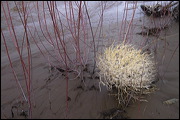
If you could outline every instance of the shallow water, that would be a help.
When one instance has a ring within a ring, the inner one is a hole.
[[[108,94],[109,93],[105,87],[101,84],[101,93],[99,90],[99,79],[95,76],[91,77],[93,66],[91,57],[93,56],[93,49],[86,46],[85,50],[89,51],[88,60],[88,69],[84,71],[82,76],[77,77],[79,73],[75,72],[68,72],[69,80],[69,85],[68,90],[69,102],[68,113],[66,113],[66,82],[65,73],[61,72],[54,68],[55,69],[50,70],[49,64],[46,59],[42,56],[34,42],[32,41],[31,45],[33,58],[32,65],[32,84],[33,88],[32,103],[33,104],[32,111],[32,118],[65,118],[66,114],[68,118],[110,118],[115,112],[118,104],[116,99]],[[179,99],[179,46],[169,65],[172,54],[179,43],[179,23],[172,22],[168,29],[162,31],[160,35],[162,39],[158,43],[157,55],[156,53],[159,66],[159,73],[161,77],[165,74],[164,78],[159,80],[156,85],[160,89],[145,97],[149,102],[138,102],[130,104],[125,113],[121,112],[125,116],[129,118],[179,118],[179,101],[171,105],[164,105],[163,102],[169,99],[175,98]],[[19,112],[13,108],[14,118],[24,118],[24,116],[20,116],[20,110],[28,111],[28,107],[26,103],[23,104],[19,102],[22,98],[17,89],[16,83],[7,58],[3,41],[1,41],[1,118],[12,118],[11,108],[14,106],[18,107]],[[98,53],[101,53],[106,46],[110,46],[114,42],[115,44],[121,42],[118,38],[124,34],[119,35],[119,26],[122,22],[117,22],[117,13],[119,14],[118,19],[121,20],[123,16],[122,8],[125,6],[125,2],[107,2],[107,9],[104,13],[104,17],[103,32],[101,37],[96,37],[96,44],[98,48]],[[138,6],[133,23],[133,26],[128,37],[131,44],[137,45],[137,47],[143,46],[147,38],[153,47],[153,41],[158,38],[150,37],[146,38],[136,34],[136,32],[142,31],[141,27],[143,22],[148,27],[153,27],[151,19],[143,16],[139,7],[143,2],[140,2]],[[1,15],[1,27],[5,35],[13,65],[20,83],[23,85],[23,89],[25,89],[25,83],[21,65],[11,38],[9,34],[4,15]],[[98,14],[100,9],[97,2],[89,2],[88,5],[93,26],[93,30],[96,30]],[[17,12],[12,10],[12,14],[18,39],[21,44],[22,41],[23,31],[23,27],[20,23]],[[40,38],[36,37],[37,41],[43,51],[44,49],[41,42],[39,42],[41,37],[43,43],[52,54],[55,55],[52,47],[45,40],[39,27],[38,30],[33,33],[34,34],[38,31]],[[72,59],[75,59],[74,50],[71,44],[71,37],[68,32],[66,33],[68,50]],[[40,26],[39,25],[36,12],[33,8],[32,13],[36,26]],[[58,2],[59,8],[60,12],[64,12],[63,2]],[[156,19],[157,25],[161,25],[167,21],[160,19]],[[53,61],[53,64],[58,65],[59,63],[50,57],[48,58]],[[130,21],[131,17],[132,11],[128,11],[129,17],[126,18]],[[27,61],[27,54],[25,50],[23,58]],[[14,8],[14,3],[9,2],[10,4],[10,8]],[[166,44],[165,58],[163,59],[164,48]],[[29,25],[34,29],[32,21],[29,21]],[[33,6],[35,2],[30,2],[30,6]],[[92,39],[89,39],[88,43],[92,43]],[[54,27],[50,24],[48,24],[49,28]],[[51,18],[46,18],[49,23]],[[104,113],[106,113],[113,113],[110,115]],[[48,56],[48,52],[44,54]],[[132,4],[129,4],[130,9]],[[154,49],[152,46],[152,52]],[[146,4],[150,3],[152,2],[148,2]],[[2,7],[1,12],[2,14]]]

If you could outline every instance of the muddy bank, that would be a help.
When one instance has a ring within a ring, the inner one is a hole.
[[[164,74],[164,78],[159,80],[159,82],[157,82],[157,86],[159,89],[154,93],[147,97],[148,102],[138,102],[127,108],[127,111],[128,115],[135,119],[142,118],[163,119],[161,118],[175,119],[179,118],[179,101],[174,104],[170,105],[164,105],[163,102],[167,100],[175,98],[179,99],[179,48],[178,48],[173,57],[169,65],[169,62],[175,49],[179,43],[179,23],[174,23],[167,31],[166,42],[168,43],[168,47],[167,47],[165,55],[166,57],[164,60],[164,65],[162,65],[162,61],[159,61],[159,68],[162,72],[159,74]],[[165,45],[164,47],[164,42],[162,42],[157,53],[159,53],[159,58],[160,60],[162,55]]]
[[[175,98],[179,99],[179,48],[178,48],[169,64],[172,55],[179,42],[179,23],[171,23],[169,27],[161,32],[158,44],[158,48],[156,52],[156,56],[158,61],[160,73],[161,77],[165,73],[164,79],[159,78],[159,80],[156,84],[159,90],[144,98],[149,102],[138,102],[130,104],[126,111],[122,111],[117,107],[118,103],[115,97],[110,96],[106,88],[101,84],[101,93],[99,90],[99,77],[95,75],[92,76],[93,62],[92,58],[93,54],[93,49],[89,48],[90,53],[89,54],[87,64],[87,69],[83,70],[81,76],[76,72],[68,72],[69,79],[68,96],[68,118],[139,118],[179,118],[179,101],[171,105],[164,105],[163,102],[169,99]],[[32,42],[32,64],[32,84],[33,88],[32,103],[32,118],[66,118],[66,73],[60,68],[51,67],[49,64]],[[23,103],[22,95],[18,91],[14,77],[9,64],[7,58],[3,44],[1,44],[2,48],[1,65],[1,118],[26,118],[28,107],[26,103]],[[96,44],[98,49],[98,53],[101,53],[105,47],[110,46],[114,41],[115,45],[123,40],[118,38],[124,34],[119,35],[119,27],[120,23],[108,21],[104,25],[102,36],[96,39]],[[145,37],[135,33],[142,32],[142,21],[147,21],[143,24],[147,27],[153,27],[151,19],[144,17],[135,19],[128,38],[130,39],[129,43],[136,45],[139,48],[145,44],[148,43],[153,46],[150,50],[154,52],[153,42],[157,39],[155,36]],[[10,42],[10,37],[8,40],[12,57],[13,65],[16,71],[21,84],[23,85],[23,89],[25,89],[25,83],[20,62],[15,52],[14,54],[15,49]],[[59,63],[53,59],[52,60],[55,65],[59,65]],[[44,42],[49,50],[53,53],[51,47],[48,48],[48,44]],[[158,23],[162,23],[165,21],[157,19]],[[20,31],[18,34],[20,38],[23,36]],[[23,56],[26,61],[28,56]],[[93,42],[91,37],[89,42]],[[164,55],[164,47],[166,47]],[[69,49],[70,53],[73,49]],[[72,52],[72,58],[74,57]],[[163,55],[165,56],[163,60]],[[93,28],[94,32],[95,28]]]

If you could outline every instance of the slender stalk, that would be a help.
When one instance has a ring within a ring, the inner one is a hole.
[[[24,3],[22,0],[22,7],[24,15],[24,28],[26,37],[26,41],[28,54],[28,77],[27,75],[28,79],[28,92],[27,90],[28,94],[29,108],[29,115],[31,119],[32,117],[32,110],[31,106],[32,108],[31,103],[31,67],[30,69],[31,64],[30,66],[31,62],[30,63],[31,59],[30,48],[29,40],[27,32],[27,26],[26,28],[27,22],[26,14],[28,18],[28,15],[26,13],[27,9],[28,8],[24,7]]]
[[[93,73],[92,71],[93,75],[95,72],[96,60],[95,61],[96,56],[96,52],[95,47],[96,46],[95,43],[95,39],[93,33],[92,27],[89,14],[87,8],[85,1],[84,0],[85,10],[86,8],[86,13],[88,17],[89,23],[91,29],[92,39],[93,37],[94,49],[94,60],[93,58],[94,62]]]
[[[124,39],[123,44],[125,44],[127,40],[127,35],[128,37],[129,30],[133,21],[136,9],[135,9],[133,9],[133,14],[130,22],[127,29]],[[136,0],[135,7],[136,8],[137,4],[137,2]]]
[[[18,90],[22,92],[23,98],[24,96],[25,101],[27,101],[27,98],[21,85],[19,81],[15,71],[13,67],[12,62],[10,58],[9,52],[5,38],[3,33],[1,29],[1,32],[3,39],[6,50],[6,54],[7,54],[10,65],[12,71],[17,84],[17,85],[19,89]]]

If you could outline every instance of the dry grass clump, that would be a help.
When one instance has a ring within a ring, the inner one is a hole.
[[[114,87],[119,91],[115,94],[118,98],[120,104],[128,105],[127,104],[128,101],[129,103],[130,98],[138,99],[137,98],[138,93],[140,93],[142,89],[147,89],[150,87],[156,76],[156,70],[155,63],[153,60],[153,55],[151,54],[144,53],[140,50],[136,49],[131,45],[127,45],[121,44],[114,47],[113,45],[108,48],[105,49],[104,54],[103,54],[99,56],[98,57],[97,65],[100,70],[100,74],[102,78],[100,79],[100,83],[104,85],[109,89],[112,90],[113,86]]]

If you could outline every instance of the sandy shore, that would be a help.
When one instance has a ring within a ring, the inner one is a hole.
[[[158,90],[144,98],[149,102],[138,102],[130,104],[126,111],[127,112],[118,112],[119,116],[116,118],[150,118],[154,119],[163,118],[168,118],[170,119],[179,118],[179,101],[171,105],[167,105],[163,104],[163,102],[170,99],[175,98],[179,99],[179,46],[170,63],[169,62],[173,53],[175,49],[179,43],[179,23],[175,23],[173,22],[167,30],[163,30],[161,36],[162,39],[158,41],[158,49],[156,54],[158,61],[160,73],[161,77],[165,71],[165,76],[156,83]],[[55,68],[51,68],[48,63],[36,47],[32,45],[33,50],[32,55],[33,60],[32,63],[32,84],[33,88],[32,103],[33,104],[32,111],[32,118],[42,119],[43,118],[65,118],[66,112],[66,81],[64,72],[60,72]],[[99,79],[96,75],[91,78],[92,67],[93,69],[92,59],[89,58],[87,66],[87,70],[84,70],[82,76],[76,77],[78,73],[72,72],[68,73],[70,80],[69,79],[68,97],[69,95],[68,104],[69,104],[68,111],[68,118],[81,119],[86,118],[90,118],[94,119],[99,118],[112,118],[116,114],[117,110],[118,103],[116,99],[112,96],[108,95],[109,93],[105,87],[101,84],[101,93],[99,90]],[[5,49],[1,40],[1,48],[2,46],[1,55],[1,118],[12,118],[12,114],[11,110],[12,106],[16,106],[19,110],[22,109],[25,111],[29,110],[26,103],[20,103],[21,97],[17,89],[16,83],[5,52]],[[118,32],[117,23],[111,23],[111,26],[105,24],[104,31],[104,38],[100,38],[98,47],[100,52],[102,51],[104,47],[112,44],[114,40],[118,40]],[[25,89],[25,83],[24,78],[22,72],[22,68],[19,60],[16,53],[13,52],[15,49],[10,42],[8,45],[11,46],[10,52],[12,58],[14,69],[15,69],[20,82],[23,86],[23,89]],[[136,44],[136,40],[142,40],[143,36],[135,34],[140,30],[138,29],[133,33],[134,37],[132,43]],[[167,48],[165,52],[165,57],[163,65],[162,63],[162,55],[164,51],[165,41],[167,42]],[[14,114],[14,118],[24,118],[24,116],[20,116],[16,109],[13,109]],[[139,18],[135,20],[136,25],[141,24]],[[27,56],[24,56],[24,59],[27,60]],[[22,35],[21,32],[17,34]],[[3,31],[6,32],[6,29]],[[10,41],[10,38],[7,39]]]

